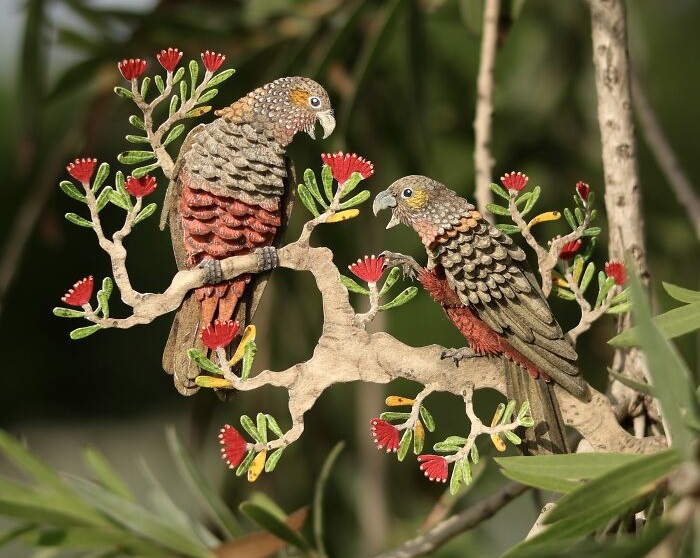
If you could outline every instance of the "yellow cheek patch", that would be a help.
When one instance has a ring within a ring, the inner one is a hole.
[[[421,189],[416,189],[411,197],[407,198],[405,202],[408,206],[414,209],[418,209],[423,207],[427,201],[427,194],[425,190]]]
[[[300,89],[292,89],[289,94],[292,102],[293,103],[299,106],[306,107],[308,104],[309,94],[307,91]]]

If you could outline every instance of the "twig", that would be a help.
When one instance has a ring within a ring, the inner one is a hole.
[[[526,540],[534,537],[539,534],[547,528],[547,526],[544,521],[548,512],[554,508],[556,504],[553,502],[547,502],[542,508],[539,515],[526,537]]]
[[[514,482],[508,482],[497,492],[459,513],[447,519],[420,536],[405,542],[398,547],[375,557],[376,558],[411,558],[428,555],[461,533],[477,526],[494,515],[514,499],[531,488]]]
[[[605,298],[598,307],[592,308],[590,303],[586,300],[578,285],[574,279],[571,271],[567,265],[565,276],[568,287],[574,295],[575,299],[581,310],[581,316],[579,322],[575,327],[568,331],[566,335],[571,344],[575,346],[578,336],[590,329],[593,323],[605,314],[610,307],[613,299],[618,294],[618,288],[614,287],[609,290]]]
[[[479,68],[477,80],[476,103],[474,125],[475,142],[474,153],[475,181],[475,198],[478,209],[485,216],[490,215],[486,210],[486,205],[492,202],[492,193],[490,189],[494,161],[491,152],[491,122],[493,111],[494,70],[497,47],[500,0],[485,0]]]
[[[681,206],[685,209],[699,239],[700,237],[700,200],[693,185],[678,160],[662,128],[636,73],[632,69],[631,76],[632,98],[642,133],[648,146]]]

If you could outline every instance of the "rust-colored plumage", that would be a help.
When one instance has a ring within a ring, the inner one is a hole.
[[[166,199],[161,225],[169,223],[178,269],[192,268],[208,260],[246,254],[263,247],[277,244],[288,219],[293,171],[285,154],[287,146],[298,132],[305,131],[313,137],[316,123],[323,125],[325,138],[335,126],[327,92],[316,81],[300,77],[286,77],[264,85],[216,113],[219,117],[211,123],[194,128],[183,143]],[[174,375],[175,386],[182,394],[189,395],[198,390],[195,381],[200,369],[188,359],[187,352],[192,347],[204,348],[198,338],[200,331],[215,319],[223,321],[233,318],[247,324],[255,309],[267,276],[243,275],[229,281],[201,287],[187,297],[176,314],[163,357],[164,370]]]
[[[423,176],[408,176],[397,181],[375,198],[374,211],[391,207],[393,215],[387,228],[402,223],[411,227],[419,234],[428,254],[428,265],[418,273],[419,280],[434,299],[442,305],[448,317],[464,336],[474,354],[502,356],[507,377],[509,396],[520,403],[528,399],[536,424],[526,439],[526,452],[566,452],[564,425],[552,387],[552,380],[581,399],[587,396],[587,383],[579,376],[576,351],[566,340],[525,260],[525,254],[510,237],[487,222],[473,206],[440,183]]]

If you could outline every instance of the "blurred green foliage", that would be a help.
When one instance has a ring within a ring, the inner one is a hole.
[[[90,231],[67,225],[61,215],[76,208],[56,186],[66,175],[63,167],[76,156],[93,156],[116,165],[116,154],[127,148],[129,103],[113,95],[112,88],[122,82],[115,62],[128,57],[147,57],[152,65],[156,51],[175,45],[191,57],[206,49],[224,53],[237,74],[222,86],[216,103],[228,104],[258,85],[284,75],[308,75],[326,85],[337,111],[338,129],[325,143],[299,137],[290,149],[298,170],[320,167],[320,151],[353,150],[375,163],[376,174],[363,185],[375,193],[403,174],[428,174],[470,197],[473,189],[473,119],[482,2],[475,0],[270,0],[163,0],[147,3],[74,0],[18,0],[0,9],[23,18],[9,57],[15,57],[15,73],[0,73],[0,106],[4,115],[0,146],[5,201],[0,208],[0,231],[5,255],[18,227],[27,226],[27,240],[10,269],[4,268],[0,312],[4,381],[0,396],[0,426],[11,429],[25,423],[85,423],[106,418],[125,425],[159,412],[191,417],[191,436],[207,452],[218,451],[209,424],[260,411],[284,417],[285,402],[277,392],[241,394],[231,406],[213,405],[208,393],[183,401],[159,365],[170,321],[167,316],[144,328],[99,333],[77,343],[67,338],[69,324],[50,315],[63,293],[79,278],[92,273],[99,279],[111,272]],[[604,194],[590,50],[589,19],[585,3],[528,0],[513,19],[503,21],[503,42],[497,60],[493,143],[495,177],[519,169],[542,187],[541,210],[559,209],[568,203],[577,179]],[[631,57],[669,138],[689,176],[700,177],[695,128],[700,112],[693,93],[700,86],[697,65],[699,4],[693,0],[628,2]],[[261,479],[259,489],[273,495],[286,510],[307,504],[325,456],[340,438],[349,441],[326,495],[328,508],[338,511],[327,519],[330,555],[357,556],[356,480],[358,423],[369,432],[369,417],[355,417],[354,386],[337,386],[309,413],[305,435],[274,475]],[[700,257],[697,238],[642,140],[638,146],[652,282],[658,312],[677,305],[658,288],[662,280],[696,289]],[[311,278],[280,269],[258,313],[258,366],[280,368],[309,356],[320,330],[320,303]],[[384,231],[385,223],[364,209],[357,219],[318,231],[315,241],[332,247],[340,270],[363,255],[389,249],[423,257],[422,248],[409,230]],[[386,484],[392,543],[410,536],[439,496],[439,488],[425,482],[415,468],[391,461]],[[175,269],[168,234],[158,232],[155,220],[145,222],[128,242],[133,285],[142,292],[164,289]],[[386,329],[409,344],[461,345],[460,337],[428,296],[421,296],[388,314]],[[448,544],[439,556],[494,555],[523,536],[537,511],[537,502],[525,502],[517,513],[505,510],[500,517],[516,526],[506,535],[487,525]],[[604,342],[614,333],[614,319],[606,318],[580,339],[581,369],[596,387],[602,387],[612,351]],[[462,417],[462,403],[437,394],[430,402],[439,423],[448,424]],[[490,472],[457,505],[462,508],[501,481]],[[696,337],[686,336],[677,340],[681,353],[697,376]],[[564,328],[578,320],[574,305],[552,301]],[[248,487],[227,477],[232,501],[241,502]],[[539,225],[541,239],[564,231],[565,223]],[[289,234],[297,235],[306,213],[298,207]],[[389,390],[411,396],[417,387],[400,381]],[[602,247],[594,257],[600,269],[607,257]],[[123,311],[113,296],[113,315]],[[161,176],[155,197],[167,186]],[[492,408],[495,396],[482,400]]]

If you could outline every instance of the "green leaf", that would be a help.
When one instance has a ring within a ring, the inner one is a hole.
[[[465,445],[467,443],[468,439],[464,437],[460,436],[453,435],[448,437],[442,441],[443,444],[461,446]]]
[[[190,82],[192,91],[196,90],[197,81],[199,73],[199,64],[194,60],[190,60],[188,67],[190,75]],[[185,98],[184,96],[183,101],[184,103]]]
[[[190,348],[187,352],[189,358],[200,368],[205,371],[210,373],[219,375],[223,375],[223,371],[210,360],[206,356],[203,352],[194,348]]]
[[[185,124],[178,124],[170,130],[163,143],[164,147],[168,145],[178,138],[183,132],[185,129]]]
[[[515,445],[520,445],[522,442],[522,440],[515,432],[511,431],[506,431],[503,433],[508,440]]]
[[[495,458],[496,463],[501,467],[501,471],[507,478],[545,490],[566,493],[579,486],[587,480],[597,478],[623,465],[634,463],[643,456],[633,454],[611,453],[580,453],[578,454],[523,456],[505,457]]]
[[[273,416],[269,414],[264,415],[266,416],[267,424],[270,430],[279,438],[283,437],[284,433]]]
[[[172,82],[173,84],[177,84],[184,76],[185,72],[185,68],[184,67],[180,67],[175,71]]]
[[[509,224],[496,224],[495,227],[508,235],[520,233],[521,232],[518,226]]]
[[[218,93],[218,89],[211,89],[203,94],[197,101],[197,104],[201,104],[209,101],[215,97]]]
[[[72,182],[64,180],[60,182],[59,186],[64,193],[70,197],[76,200],[84,203],[86,202],[86,198],[84,194],[82,194]]]
[[[407,454],[411,446],[411,443],[413,439],[413,430],[410,428],[406,428],[402,437],[400,441],[399,448],[397,453],[398,461],[403,461]]]
[[[462,482],[463,478],[463,469],[455,463],[452,470],[452,474],[450,478],[449,491],[452,496],[458,493],[461,487]]]
[[[662,282],[663,287],[669,295],[676,300],[686,303],[693,303],[700,302],[700,291],[692,290],[685,288],[666,282]]]
[[[247,472],[251,465],[257,453],[252,449],[248,451],[246,456],[243,460],[239,465],[236,471],[236,476],[241,476]]]
[[[579,286],[581,293],[584,294],[590,284],[593,277],[595,273],[596,266],[595,266],[594,262],[590,262],[587,266],[584,273]]]
[[[240,511],[244,514],[251,520],[265,530],[271,533],[280,539],[304,552],[309,552],[311,548],[309,544],[300,534],[293,530],[281,519],[267,509],[252,502],[243,502],[239,507]]]
[[[154,76],[154,81],[159,92],[161,94],[164,92],[165,88],[165,84],[162,77],[159,75]]]
[[[317,550],[320,556],[325,557],[327,556],[323,541],[323,500],[328,479],[338,457],[346,444],[342,441],[337,443],[329,453],[324,462],[315,484],[314,490],[313,507],[313,529],[315,544]]]
[[[499,403],[494,413],[494,415],[492,420],[493,424],[498,422],[503,418],[505,409],[505,404],[503,403]]]
[[[103,290],[99,290],[97,294],[98,305],[98,309],[96,312],[101,311],[104,318],[108,318],[110,313],[108,297],[105,294]]]
[[[303,204],[314,216],[314,217],[318,217],[320,214],[314,202],[313,198],[304,184],[298,184],[298,191],[299,197]]]
[[[122,194],[116,191],[109,189],[105,189],[107,192],[107,196],[110,202],[119,207],[123,209],[128,211],[131,207],[131,202],[127,195]]]
[[[258,413],[256,417],[256,426],[261,438],[263,443],[267,443],[268,438],[267,437],[267,422],[266,417],[264,413]]]
[[[434,419],[432,415],[425,406],[421,405],[420,410],[420,415],[427,430],[432,433],[436,430],[436,425]]]
[[[149,165],[144,166],[135,168],[132,172],[132,176],[136,178],[140,178],[148,174],[152,171],[160,167],[160,162],[156,162]]]
[[[620,373],[609,367],[608,366],[607,372],[612,376],[619,381],[624,385],[641,393],[646,395],[655,396],[653,388],[650,384],[636,381],[631,378],[630,377]]]
[[[71,331],[69,335],[72,340],[77,340],[82,339],[91,335],[97,332],[102,326],[95,324],[94,325],[78,328]]]
[[[491,191],[500,197],[506,200],[509,200],[509,195],[507,191],[502,186],[495,183],[491,183],[490,186]]]
[[[203,106],[195,108],[187,112],[182,118],[192,118],[202,116],[208,112],[213,108],[208,105],[207,106]]]
[[[92,188],[93,192],[97,193],[100,189],[109,175],[110,170],[110,166],[107,162],[103,162],[99,166],[95,177],[92,184]]]
[[[282,456],[285,448],[281,447],[276,450],[270,454],[265,463],[264,468],[265,472],[273,472]]]
[[[129,134],[125,136],[126,140],[131,143],[145,143],[145,144],[149,143],[149,139],[147,137],[143,136]]]
[[[348,291],[360,294],[366,295],[370,294],[369,290],[361,286],[351,278],[344,275],[340,274],[340,279],[341,283],[345,286]]]
[[[509,216],[510,214],[508,209],[504,207],[497,204],[491,203],[486,204],[486,209],[493,214],[498,215],[505,216]]]
[[[94,484],[80,479],[71,479],[71,483],[76,491],[87,501],[118,524],[129,530],[157,543],[168,549],[195,558],[212,558],[211,552],[200,540],[187,536],[187,532],[175,525],[135,504],[117,496]]]
[[[135,115],[130,115],[129,120],[130,124],[140,130],[145,131],[146,129],[145,125],[143,121],[139,116]]]
[[[555,284],[552,288],[552,292],[558,297],[563,299],[571,301],[575,300],[575,296],[573,292],[565,288],[561,287]]]
[[[416,296],[417,292],[417,287],[412,286],[405,289],[395,298],[391,301],[385,304],[379,306],[379,310],[383,311],[400,306],[408,302]]]
[[[629,288],[626,288],[616,295],[611,299],[611,304],[615,305],[624,302],[628,302],[630,299],[630,293]]]
[[[583,230],[582,236],[589,237],[593,237],[599,235],[602,231],[601,227],[590,227]]]
[[[173,95],[171,98],[169,106],[168,114],[168,118],[170,118],[174,115],[177,110],[179,99],[178,95]]]
[[[479,454],[478,449],[476,443],[475,443],[471,446],[470,451],[470,456],[471,460],[474,465],[478,464],[479,460]]]
[[[448,444],[444,442],[438,442],[433,445],[434,451],[442,453],[455,453],[461,450],[462,446],[452,444]]]
[[[564,216],[567,222],[574,231],[577,227],[574,217],[570,209],[568,208],[564,208],[563,213]]]
[[[123,498],[130,501],[135,501],[133,494],[119,474],[113,468],[103,454],[93,447],[87,447],[84,452],[84,459],[87,467],[92,473],[95,479],[102,487]]]
[[[213,76],[211,80],[207,84],[207,88],[215,86],[221,83],[233,75],[237,71],[234,69],[226,69]]]
[[[125,88],[121,86],[116,86],[115,88],[114,86],[114,91],[118,96],[129,99],[133,100],[134,99],[134,95],[133,94],[130,90]]]
[[[98,213],[104,209],[110,200],[110,192],[115,191],[111,187],[107,186],[107,187],[103,188],[98,196],[96,200],[96,208]]]
[[[93,227],[93,223],[81,217],[74,213],[70,212],[66,213],[64,217],[70,222],[74,224],[82,227],[91,228]]]
[[[455,467],[459,467],[462,471],[462,476],[465,486],[471,484],[473,479],[470,464],[467,458],[455,462]]]
[[[369,190],[363,190],[348,200],[340,204],[338,208],[339,211],[347,209],[359,205],[367,200],[371,195]]]
[[[385,295],[392,287],[396,282],[400,276],[401,272],[400,268],[394,266],[389,272],[379,293],[379,298]]]
[[[516,405],[516,401],[511,399],[512,400],[508,400],[507,404],[503,413],[501,420],[501,424],[505,424],[506,422],[511,420],[512,415]]]
[[[304,183],[308,191],[313,197],[322,207],[327,208],[328,204],[324,199],[321,194],[319,190],[315,174],[312,169],[306,169],[303,176]]]
[[[123,164],[128,165],[132,165],[144,162],[155,158],[155,154],[153,151],[139,150],[132,150],[120,153],[117,157],[118,161]]]
[[[353,191],[354,191],[358,184],[363,180],[362,176],[359,172],[355,171],[351,175],[348,180],[344,183],[340,197],[341,200],[346,197]]]
[[[243,414],[240,418],[240,425],[244,428],[251,438],[260,443],[265,443],[261,435],[258,431],[256,426],[252,419],[247,415]]]
[[[403,421],[407,420],[411,416],[409,412],[390,411],[385,411],[380,414],[380,419],[388,422],[395,421]]]
[[[611,315],[615,315],[629,312],[632,308],[631,302],[625,302],[618,305],[612,305],[607,309],[605,313]]]
[[[185,100],[188,98],[188,86],[186,81],[182,81],[181,80],[179,90],[180,88],[180,99]]]
[[[145,100],[151,82],[151,78],[147,76],[145,76],[142,81],[141,85],[140,92],[141,97]]]
[[[332,200],[334,196],[332,185],[333,185],[333,179],[332,170],[329,165],[324,164],[322,168],[321,175],[325,195],[328,200]]]
[[[150,216],[156,211],[157,207],[157,203],[150,203],[140,211],[133,221],[133,226],[141,222],[146,219]]]
[[[85,316],[85,312],[67,308],[59,307],[55,307],[53,310],[53,314],[58,317],[65,318],[80,318]]]
[[[418,455],[422,453],[425,441],[425,430],[414,430],[413,443],[413,454]]]
[[[578,225],[582,224],[584,220],[584,214],[580,207],[576,207],[574,210],[575,217]]]
[[[697,330],[700,328],[700,302],[685,305],[656,316],[651,320],[664,339],[672,339]],[[611,339],[608,343],[613,346],[618,347],[627,347],[641,344],[640,326],[635,326],[622,332]]]
[[[521,212],[521,215],[524,216],[530,212],[533,208],[535,204],[538,200],[540,196],[541,190],[541,186],[535,186],[532,192],[532,196],[528,199],[526,204],[524,208]]]
[[[110,297],[113,291],[113,282],[111,278],[112,277],[107,276],[103,279],[102,284],[102,290],[108,298]]]
[[[257,350],[257,346],[255,341],[251,340],[245,345],[242,361],[241,379],[245,380],[249,377],[255,357]]]
[[[517,197],[515,201],[516,206],[519,206],[527,202],[530,198],[532,194],[531,192],[527,192]]]
[[[170,452],[181,476],[188,485],[202,506],[209,512],[209,516],[216,522],[223,532],[228,534],[230,538],[241,535],[243,531],[238,521],[228,506],[220,497],[217,490],[213,488],[201,470],[196,464],[194,459],[184,444],[174,427],[169,427],[166,432],[166,436]]]

